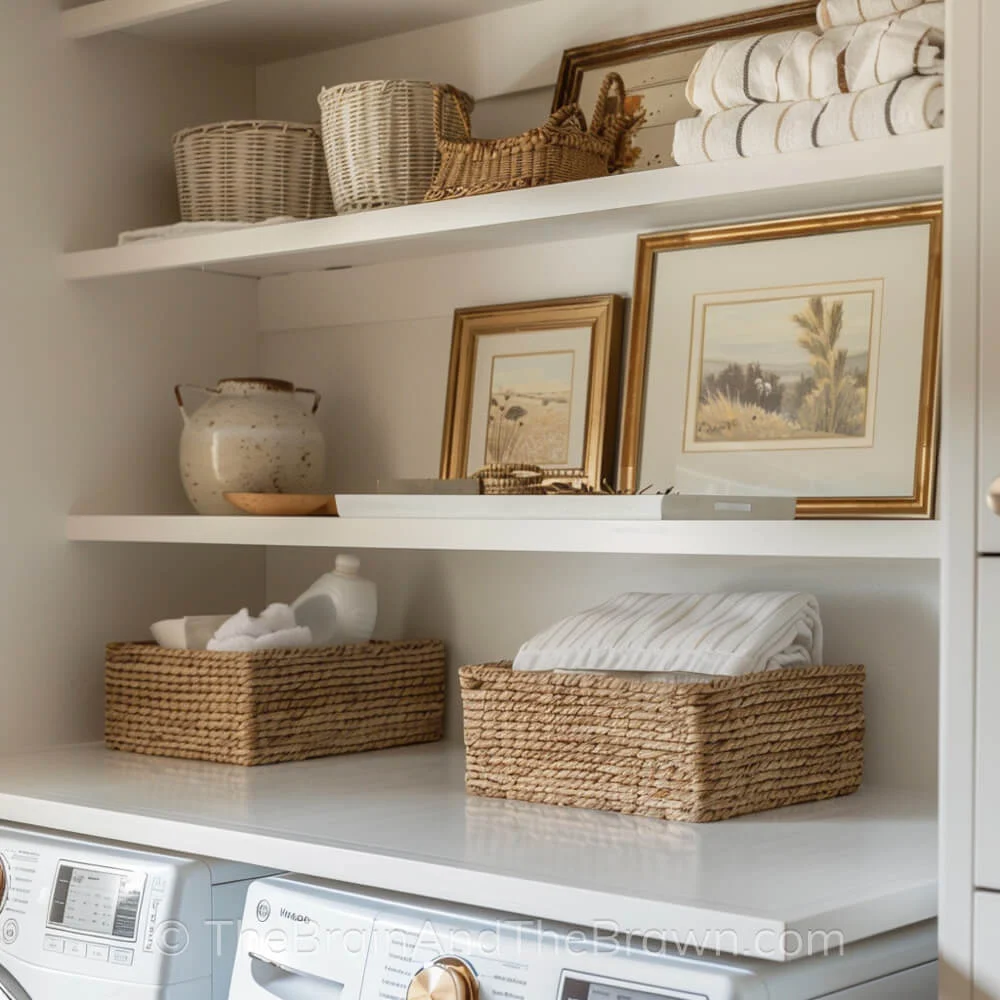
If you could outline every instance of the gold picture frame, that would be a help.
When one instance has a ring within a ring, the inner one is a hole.
[[[540,464],[546,471],[547,480],[599,488],[614,475],[618,426],[625,300],[617,294],[460,309],[455,313],[440,474],[442,478],[464,478],[490,462]]]
[[[653,99],[643,105],[649,116],[647,123],[636,133],[636,143],[640,149],[647,143],[646,151],[631,169],[649,169],[673,164],[668,152],[673,131],[660,142],[651,141],[652,129],[668,127],[681,117],[689,117],[695,114],[683,98],[683,86],[695,62],[711,44],[742,36],[816,27],[816,0],[805,0],[703,21],[679,25],[651,32],[576,47],[564,51],[553,102],[553,111],[572,103],[591,104],[600,81],[607,72],[614,70],[623,76],[628,94],[633,97],[647,89],[650,99],[658,87],[672,91],[667,105],[659,107]],[[672,69],[663,64],[668,55],[676,65]],[[648,64],[645,78],[640,64]]]
[[[804,496],[797,501],[798,518],[933,518],[937,463],[940,345],[942,204],[932,202],[639,236],[629,361],[626,373],[619,487],[633,489],[650,476],[644,468],[657,445],[650,444],[648,405],[666,393],[682,393],[683,410],[672,402],[659,408],[676,407],[665,434],[675,434],[678,415],[682,426],[681,442],[669,445],[676,453],[656,462],[684,466],[696,479],[703,456],[685,453],[691,424],[703,432],[699,407],[709,408],[717,399],[706,395],[705,365],[694,371],[691,359],[706,356],[707,322],[698,307],[699,300],[726,299],[724,280],[729,282],[737,306],[746,301],[746,287],[760,294],[754,305],[792,298],[827,301],[809,288],[836,270],[839,286],[850,285],[852,263],[831,264],[831,252],[840,260],[856,255],[858,288],[875,286],[880,276],[865,270],[867,259],[880,260],[892,279],[880,286],[891,299],[880,300],[878,322],[892,320],[880,335],[881,361],[877,369],[895,382],[886,390],[868,383],[873,357],[865,354],[863,376],[870,442],[857,430],[857,441],[835,441],[851,446],[832,459],[828,441],[825,461],[849,469],[853,454],[857,470],[866,462],[880,468],[889,457],[908,481],[898,494]],[[762,437],[740,437],[735,419],[725,427],[733,446],[720,445],[710,473],[717,476],[726,463],[745,463],[731,481],[746,483],[748,459],[738,451],[764,456]],[[885,239],[898,238],[911,264],[926,253],[925,275],[890,259],[884,246],[865,248],[846,243],[818,245],[814,237],[886,233]],[[802,436],[772,444],[765,461],[770,476],[777,465],[822,449]],[[660,275],[658,269],[663,260],[682,261],[681,254],[710,248],[727,255],[714,260],[703,255]],[[741,284],[740,257],[725,248],[753,247],[746,269],[773,279]],[[683,368],[684,384],[664,385],[671,376],[654,370],[669,356],[672,368]],[[911,485],[907,450],[894,447],[897,439],[914,443]],[[759,409],[738,396],[728,397],[756,419]],[[915,416],[915,429],[901,413],[902,401]],[[787,270],[808,280],[783,280],[782,259]],[[652,360],[653,339],[661,342],[658,361]],[[738,317],[747,329],[754,320],[749,312]],[[927,228],[926,250],[921,237],[911,227]],[[786,317],[802,326],[801,317],[789,311]],[[774,256],[774,271],[769,271],[768,249]],[[719,263],[725,261],[725,277],[719,277]],[[717,368],[732,356],[710,362]],[[789,293],[773,291],[791,285]],[[752,484],[766,490],[768,482]],[[765,434],[762,424],[754,433]]]

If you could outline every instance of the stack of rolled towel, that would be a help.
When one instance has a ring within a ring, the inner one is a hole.
[[[819,0],[817,30],[788,31],[729,40],[711,46],[696,66],[687,85],[687,98],[699,115],[677,122],[673,154],[678,165],[795,151],[941,128],[944,115],[944,0]]]

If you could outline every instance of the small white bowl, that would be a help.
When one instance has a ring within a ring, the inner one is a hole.
[[[163,620],[151,625],[152,636],[161,647],[179,650],[204,650],[219,627],[229,619],[231,615],[213,615],[211,616],[190,616],[180,619]]]

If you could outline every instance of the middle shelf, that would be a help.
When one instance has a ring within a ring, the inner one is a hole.
[[[209,517],[194,515],[75,515],[67,519],[67,537],[74,541],[105,542],[142,542],[377,549],[603,553],[804,558],[938,559],[940,555],[940,529],[937,521],[835,521],[674,521],[486,520],[298,517]]]

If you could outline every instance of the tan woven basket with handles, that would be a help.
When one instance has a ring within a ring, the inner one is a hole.
[[[460,672],[465,724],[467,791],[476,795],[609,811],[680,821],[707,822],[789,805],[850,794],[858,789],[863,777],[864,668],[859,666],[793,668],[699,682],[665,683],[624,679],[597,674],[513,671],[509,663],[463,667]]]
[[[589,129],[584,114],[577,104],[567,105],[554,112],[542,126],[513,137],[485,140],[472,138],[470,117],[459,107],[465,132],[459,139],[452,138],[444,128],[450,95],[436,94],[435,115],[441,166],[425,199],[433,201],[604,176],[621,169],[631,162],[631,136],[645,119],[645,111],[629,112],[624,82],[618,73],[609,73],[603,81]]]
[[[112,644],[107,650],[105,743],[109,748],[159,756],[200,759],[232,764],[255,765],[364,751],[440,740],[443,733],[446,658],[443,642],[433,641],[379,642],[337,647],[236,653],[168,650],[149,643]]]
[[[307,219],[334,215],[319,126],[273,121],[233,121],[185,129],[174,136],[173,147],[182,221],[192,222],[219,221],[253,223],[283,216]]]
[[[363,81],[324,89],[319,96],[324,144],[335,208],[340,214],[412,204],[422,201],[441,163],[436,131],[457,139],[475,103],[471,97],[449,85],[405,80]],[[435,108],[441,94],[449,95],[449,109],[435,126]]]

